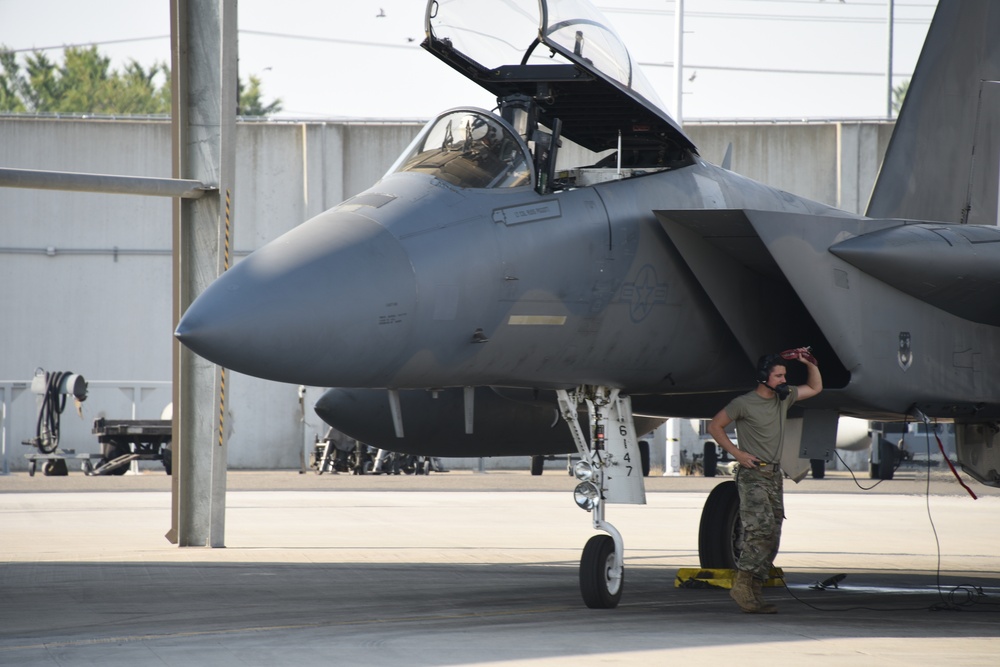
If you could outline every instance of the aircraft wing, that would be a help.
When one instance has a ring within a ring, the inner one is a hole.
[[[797,340],[808,341],[822,360],[825,391],[814,403],[838,402],[834,408],[850,413],[854,401],[903,414],[911,404],[921,403],[938,417],[977,414],[982,417],[1000,414],[1000,406],[983,392],[977,399],[940,401],[939,395],[962,396],[961,383],[982,383],[977,345],[956,346],[949,365],[913,370],[902,355],[897,361],[904,375],[887,374],[885,363],[894,368],[902,345],[914,337],[923,346],[935,344],[935,332],[945,321],[968,332],[969,340],[985,334],[981,326],[1000,326],[1000,231],[996,227],[755,210],[672,210],[655,212],[664,230],[746,353],[761,349],[777,349],[775,341],[792,330]]]

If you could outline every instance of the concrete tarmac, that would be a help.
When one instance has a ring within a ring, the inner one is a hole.
[[[578,591],[578,562],[583,545],[593,532],[589,515],[572,504],[573,479],[550,470],[538,479],[524,473],[453,473],[405,478],[298,475],[293,472],[228,474],[226,549],[175,548],[162,537],[169,527],[169,479],[160,472],[114,478],[0,476],[0,665],[366,665],[379,666],[732,664],[749,665],[996,665],[1000,651],[1000,495],[977,484],[978,501],[938,474],[930,487],[919,476],[899,477],[866,494],[841,474],[787,486],[787,519],[777,564],[785,570],[787,587],[765,591],[780,613],[765,617],[740,613],[724,590],[674,588],[677,569],[697,566],[697,527],[707,491],[721,480],[649,478],[647,506],[610,505],[607,517],[625,536],[626,581],[621,605],[612,611],[585,608]],[[813,590],[809,585],[837,574],[847,574],[837,589]]]

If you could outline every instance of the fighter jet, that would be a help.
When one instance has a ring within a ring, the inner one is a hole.
[[[809,344],[822,369],[826,390],[800,406],[786,437],[785,452],[798,461],[829,456],[840,415],[882,420],[927,419],[955,421],[959,463],[982,483],[1000,486],[1000,446],[995,446],[1000,416],[1000,377],[988,369],[1000,349],[1000,230],[997,225],[1000,85],[1000,5],[986,0],[940,1],[866,214],[852,214],[769,187],[707,162],[656,96],[610,23],[586,0],[429,1],[422,48],[497,96],[496,109],[453,108],[432,119],[377,184],[260,248],[223,275],[193,302],[175,333],[195,353],[238,372],[281,382],[332,387],[315,408],[336,429],[376,446],[442,457],[578,452],[576,499],[599,532],[583,548],[580,589],[588,607],[616,607],[624,588],[623,537],[604,517],[607,504],[645,502],[636,434],[668,417],[711,417],[732,396],[751,389],[758,355]],[[712,492],[703,515],[700,554],[704,566],[731,566],[739,542],[732,493]]]

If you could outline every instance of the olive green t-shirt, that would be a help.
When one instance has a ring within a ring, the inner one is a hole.
[[[725,408],[726,415],[735,422],[737,431],[737,444],[740,449],[747,452],[768,463],[780,463],[787,410],[797,399],[799,389],[795,386],[790,386],[789,396],[783,401],[779,401],[777,397],[763,398],[754,391],[742,395],[732,400]]]

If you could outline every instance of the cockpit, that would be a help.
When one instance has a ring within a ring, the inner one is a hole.
[[[429,173],[460,188],[506,188],[530,185],[542,193],[684,167],[694,163],[698,151],[669,114],[608,22],[587,0],[514,0],[485,4],[477,0],[430,0],[427,5],[423,48],[497,96],[494,113],[479,109],[449,110],[430,122],[392,169]]]
[[[516,187],[530,183],[531,171],[529,166],[531,158],[527,148],[508,127],[486,111],[469,109],[449,111],[441,115],[421,133],[400,162],[398,171],[429,173],[446,182],[462,188],[497,188]]]

